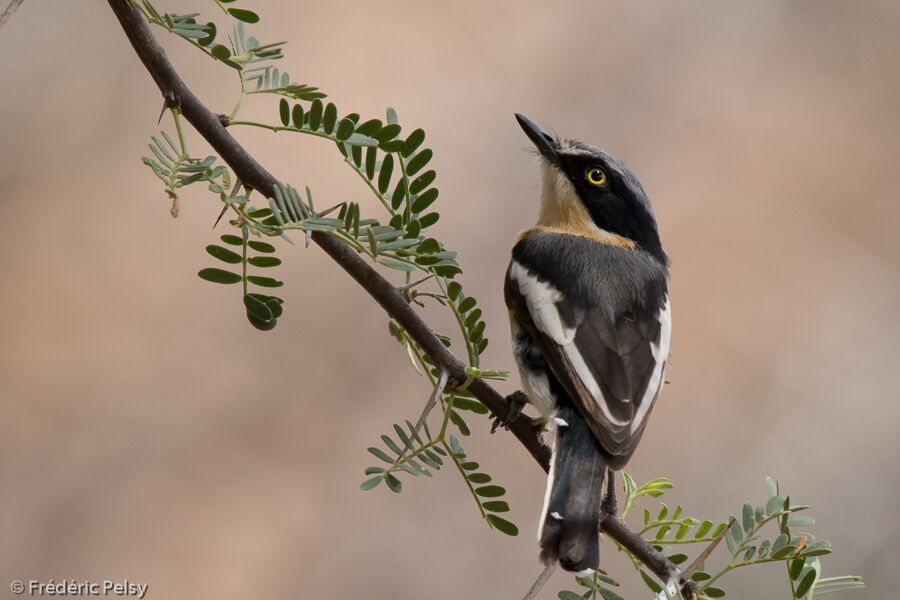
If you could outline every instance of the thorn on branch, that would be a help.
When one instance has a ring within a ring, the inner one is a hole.
[[[343,206],[346,202],[341,202],[333,206],[320,212],[316,213],[316,217],[319,218],[326,216],[335,210]]]
[[[164,94],[164,100],[163,104],[158,120],[158,125],[161,121],[166,111],[166,110],[174,108],[180,110],[180,104],[176,102],[176,99],[173,91],[170,90]]]
[[[242,185],[244,185],[240,179],[236,178],[235,184],[232,190],[229,195],[230,197],[234,197],[238,194],[240,189]],[[213,230],[217,226],[229,207],[230,206],[226,204],[222,209],[219,214],[213,226]],[[247,191],[248,197],[252,190],[248,187],[244,186]]]

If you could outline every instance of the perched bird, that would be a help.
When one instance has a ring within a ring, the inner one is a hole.
[[[610,469],[609,494],[612,495],[612,471],[624,467],[641,438],[651,410],[663,386],[670,341],[670,314],[667,289],[668,265],[649,200],[638,180],[623,163],[601,150],[577,141],[552,137],[525,116],[515,114],[520,125],[537,148],[542,162],[541,206],[537,225],[519,234],[505,278],[504,294],[510,317],[512,346],[527,398],[540,412],[549,430],[555,433],[547,488],[538,535],[542,561],[549,565],[558,560],[564,569],[575,572],[598,568],[601,509],[614,510],[615,496],[604,498],[604,475]]]

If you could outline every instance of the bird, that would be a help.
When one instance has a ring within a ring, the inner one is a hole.
[[[599,526],[606,513],[615,513],[614,472],[626,466],[643,434],[649,415],[663,388],[671,338],[671,316],[668,295],[669,259],[663,250],[651,204],[638,179],[623,163],[602,150],[579,141],[551,136],[528,118],[516,112],[517,121],[535,147],[541,163],[540,210],[536,225],[521,232],[514,244],[504,283],[504,297],[509,313],[512,349],[527,400],[536,407],[551,442],[551,463],[538,533],[541,562],[575,572],[588,572],[599,567]],[[606,494],[603,483],[609,471]]]

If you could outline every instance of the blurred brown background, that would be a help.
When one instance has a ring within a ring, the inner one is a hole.
[[[263,17],[252,32],[264,41],[291,40],[281,67],[299,81],[321,86],[340,109],[377,117],[394,105],[407,128],[423,127],[436,154],[443,217],[435,232],[461,256],[467,289],[479,298],[489,319],[486,367],[512,369],[500,283],[512,241],[537,215],[537,169],[511,113],[520,111],[561,134],[597,144],[622,158],[639,176],[655,205],[665,246],[672,259],[673,355],[669,385],[629,471],[640,481],[665,474],[678,484],[667,501],[684,503],[688,514],[724,519],[745,501],[765,499],[764,476],[778,477],[795,501],[814,505],[815,533],[832,541],[837,552],[824,559],[825,574],[862,574],[869,590],[841,597],[893,597],[900,582],[897,366],[900,299],[897,175],[900,92],[900,7],[893,1],[616,3],[471,2],[297,3],[245,1]],[[161,100],[105,3],[28,1],[0,32],[0,161],[3,287],[0,302],[0,597],[11,579],[114,579],[150,583],[148,598],[517,598],[539,572],[534,536],[544,485],[543,474],[508,434],[487,435],[488,421],[479,419],[466,449],[507,489],[521,536],[510,539],[486,528],[455,472],[444,471],[433,481],[407,481],[402,495],[357,490],[371,458],[365,451],[394,421],[417,416],[428,391],[387,333],[384,313],[317,249],[285,248],[286,314],[271,334],[247,325],[237,290],[201,282],[194,273],[211,262],[202,249],[220,233],[209,230],[220,206],[201,189],[186,192],[176,221],[158,182],[142,163]],[[242,129],[236,135],[276,176],[312,188],[321,207],[349,199],[378,208],[328,142]],[[215,111],[229,112],[236,97],[232,72],[160,31],[170,56],[187,81]],[[735,598],[787,597],[784,569],[777,565],[738,573],[724,581]],[[603,561],[623,582],[627,598],[649,598],[625,559],[607,543]],[[217,14],[213,4],[168,2],[165,10]],[[277,103],[263,100],[246,114],[274,122]],[[572,580],[557,574],[541,597],[552,598]],[[208,151],[193,135],[194,154]]]

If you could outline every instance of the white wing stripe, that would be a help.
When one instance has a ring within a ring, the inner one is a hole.
[[[613,416],[594,377],[588,368],[579,350],[573,342],[562,347],[572,367],[589,392],[596,405],[600,408],[603,415],[611,424],[618,426],[624,427],[628,426],[628,421],[619,420]]]
[[[527,269],[517,262],[513,261],[510,268],[510,275],[518,284],[520,294],[525,298],[531,317],[539,330],[561,346],[571,343],[575,338],[576,329],[565,327],[561,319],[555,303],[563,298],[562,294],[558,289],[530,274]]]
[[[638,409],[631,423],[631,429],[632,433],[636,432],[641,426],[651,407],[663,383],[664,369],[669,352],[671,333],[671,315],[668,297],[666,297],[664,305],[657,317],[660,322],[660,340],[658,345],[651,343],[651,351],[656,363],[645,392]]]

